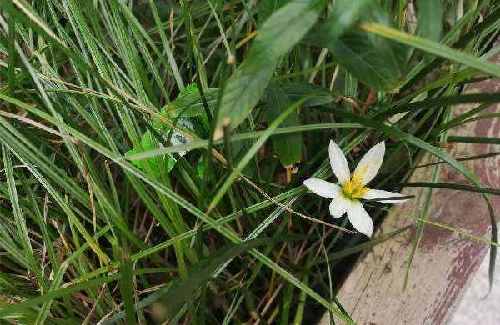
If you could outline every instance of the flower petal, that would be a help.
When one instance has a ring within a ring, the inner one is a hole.
[[[350,205],[347,211],[348,218],[351,223],[356,230],[370,237],[372,236],[373,230],[373,222],[372,220],[362,205],[359,201],[350,201]]]
[[[400,193],[399,193],[384,191],[385,190],[368,189],[368,191],[364,194],[363,199],[371,200],[376,199],[378,199],[375,201],[382,203],[392,203],[396,204],[405,202],[409,199],[397,199],[397,198],[406,196]],[[394,198],[392,199],[383,200],[381,199],[386,199],[384,198]]]
[[[382,164],[385,151],[385,146],[384,142],[380,142],[369,150],[362,158],[358,164],[353,174],[353,179],[357,179],[363,185],[367,184],[375,177],[379,170]]]
[[[309,190],[318,195],[325,198],[332,198],[336,197],[338,192],[341,189],[338,185],[322,180],[318,178],[308,178],[310,179],[306,179],[303,183]]]
[[[349,200],[348,200],[342,195],[338,195],[332,200],[329,206],[329,210],[331,215],[335,218],[339,218],[343,216],[347,211],[349,207]]]
[[[329,151],[330,164],[333,172],[337,178],[340,184],[344,184],[346,182],[350,179],[350,173],[347,160],[343,152],[340,148],[334,141],[330,140],[328,151]]]

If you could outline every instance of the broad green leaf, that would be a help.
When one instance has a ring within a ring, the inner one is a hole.
[[[359,20],[366,21],[374,21],[386,25],[391,25],[388,17],[375,2],[367,1],[356,2],[348,1],[342,1],[335,5],[335,10],[326,22],[308,35],[307,42],[320,47],[328,48],[336,61],[344,69],[361,82],[378,90],[391,90],[397,87],[405,72],[406,51],[400,46],[377,36],[367,34],[357,30],[354,26]]]
[[[287,53],[309,30],[317,20],[324,5],[324,0],[292,0],[287,4],[268,18],[259,30],[246,58],[226,83],[223,93],[217,119],[217,126],[214,132],[214,139],[222,138],[222,129],[223,123],[229,123],[230,128],[234,129],[245,120],[262,96],[281,57]]]
[[[287,82],[285,83],[280,83],[279,86],[287,96],[289,100],[293,102],[298,100],[302,98],[306,98],[303,105],[305,107],[311,107],[324,105],[333,103],[335,99],[332,92],[328,89],[308,83],[304,82]]]
[[[259,0],[257,10],[258,8],[258,22],[265,22],[265,20],[269,18],[274,12],[278,10],[291,0],[267,0],[265,1],[260,1]]]
[[[165,155],[143,160],[134,160],[132,161],[134,165],[143,171],[157,178],[161,176],[162,172],[164,171],[168,173],[172,170],[176,163],[175,158],[170,155]],[[155,138],[151,132],[152,131],[148,131],[141,137],[141,143],[140,147],[136,147],[131,150],[127,152],[127,156],[132,155],[140,154],[140,153],[161,148],[159,142]]]
[[[161,111],[161,115],[172,119],[179,118],[187,118],[204,116],[205,112],[200,92],[195,84],[191,84],[186,87],[173,102],[166,105]],[[218,89],[216,88],[210,88],[204,92],[204,94],[211,112],[213,112],[217,101]],[[153,120],[153,126],[156,128],[161,128],[165,126],[158,117]]]
[[[280,161],[283,166],[289,166],[301,161],[303,148],[303,138],[301,133],[295,133],[293,134],[279,135],[272,137],[273,152],[277,155]],[[279,85],[271,85],[268,89],[264,97],[265,105],[265,110],[268,121],[272,121],[279,117],[280,114],[290,106],[291,102],[283,90]],[[284,127],[296,126],[300,124],[298,109],[289,114],[287,118],[280,124]]]
[[[328,38],[336,39],[354,26],[360,19],[369,15],[369,10],[373,10],[376,6],[372,0],[360,0],[358,1],[342,0],[335,1],[333,11],[324,25],[324,31],[328,32]],[[380,10],[377,6],[376,10]]]
[[[437,41],[441,38],[442,28],[443,9],[443,5],[441,0],[417,0],[417,11],[418,27],[417,32],[419,36],[429,39],[433,41]]]
[[[207,126],[206,118],[201,96],[196,84],[191,84],[184,88],[177,98],[172,102],[166,105],[160,112],[160,116],[173,120],[175,125],[182,128],[193,129],[193,124],[190,122],[195,118],[200,118],[205,117],[205,126]],[[133,156],[148,151],[162,148],[161,143],[157,140],[156,136],[161,137],[165,142],[169,142],[173,145],[179,145],[188,143],[188,140],[179,131],[165,125],[158,116],[153,119],[152,126],[156,135],[152,131],[148,131],[143,134],[140,145],[127,152],[127,156]],[[134,165],[144,171],[158,178],[164,172],[169,173],[174,167],[177,161],[170,153],[163,156],[142,160],[133,161]],[[207,101],[211,109],[215,103],[217,89],[210,89],[207,93],[209,97]],[[183,156],[187,151],[182,151],[178,153]]]

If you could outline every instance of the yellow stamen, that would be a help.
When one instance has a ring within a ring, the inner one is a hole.
[[[351,179],[343,184],[342,187],[342,191],[345,197],[352,200],[353,199],[357,199],[361,198],[365,195],[368,190],[363,184],[362,182],[362,178],[358,175],[353,175]]]

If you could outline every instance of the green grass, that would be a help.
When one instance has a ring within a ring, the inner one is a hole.
[[[500,76],[499,66],[487,61],[499,51],[495,45],[500,25],[500,5],[490,1],[465,1],[460,9],[454,1],[422,1],[413,15],[406,1],[310,0],[180,0],[88,0],[5,0],[0,2],[0,237],[0,318],[8,323],[49,324],[139,323],[186,322],[195,324],[248,323],[308,324],[318,318],[313,310],[319,306],[347,324],[354,322],[336,299],[336,290],[358,254],[404,232],[407,228],[369,239],[353,231],[347,220],[329,218],[328,202],[308,194],[301,181],[309,177],[332,178],[326,152],[330,138],[341,145],[352,167],[375,142],[386,141],[387,150],[381,174],[371,186],[396,191],[402,186],[425,187],[430,201],[433,187],[482,193],[494,219],[488,195],[498,195],[500,190],[482,185],[462,161],[496,157],[496,151],[475,157],[454,157],[441,148],[443,143],[500,143],[500,139],[446,134],[455,127],[482,119],[498,119],[498,114],[482,111],[500,100],[497,93],[464,94],[464,87],[471,82]],[[444,183],[435,177],[427,183],[408,183],[424,152],[435,156],[434,175],[446,164],[469,180],[469,185]],[[495,226],[490,239],[473,237],[465,230],[431,221],[424,211],[414,217],[417,234],[409,255],[408,274],[411,278],[411,261],[426,227],[440,227],[491,247],[492,266],[498,244]],[[373,205],[368,212],[379,224],[388,209]],[[472,110],[458,115],[454,109],[458,103],[477,104]],[[386,123],[396,113],[406,113],[397,123]]]

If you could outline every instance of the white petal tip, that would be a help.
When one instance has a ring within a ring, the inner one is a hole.
[[[408,196],[406,195],[401,193],[384,191],[384,190],[369,189],[365,194],[363,198],[368,200],[372,200],[377,202],[380,203],[397,204],[401,204],[409,200],[409,198],[404,198]]]
[[[369,228],[365,229],[355,229],[359,232],[365,235],[369,238],[371,238],[373,234],[373,228]]]
[[[310,191],[322,197],[327,198],[332,198],[336,196],[339,189],[338,185],[331,183],[328,182],[318,178],[311,177],[303,181],[303,185],[307,187]]]
[[[341,148],[332,140],[330,140],[328,150],[330,162],[331,167],[334,174],[337,178],[340,184],[347,182],[350,178],[350,171],[348,166],[348,162]]]
[[[373,223],[370,219],[370,222],[366,222],[366,224],[361,225],[357,225],[361,227],[355,228],[357,231],[365,235],[370,238],[372,237],[373,233]]]
[[[348,210],[348,216],[349,220],[353,227],[355,229],[359,232],[366,235],[366,236],[371,237],[373,232],[373,221],[370,217],[367,212],[364,208],[361,203],[357,202],[352,203]]]
[[[377,147],[378,149],[379,147],[385,151],[385,141],[382,141],[373,146],[373,148]]]
[[[309,188],[313,182],[314,182],[312,178],[309,178],[303,181],[303,185]]]
[[[311,188],[311,183],[310,179],[307,179],[303,181],[303,185],[310,190],[311,189],[310,186]]]

